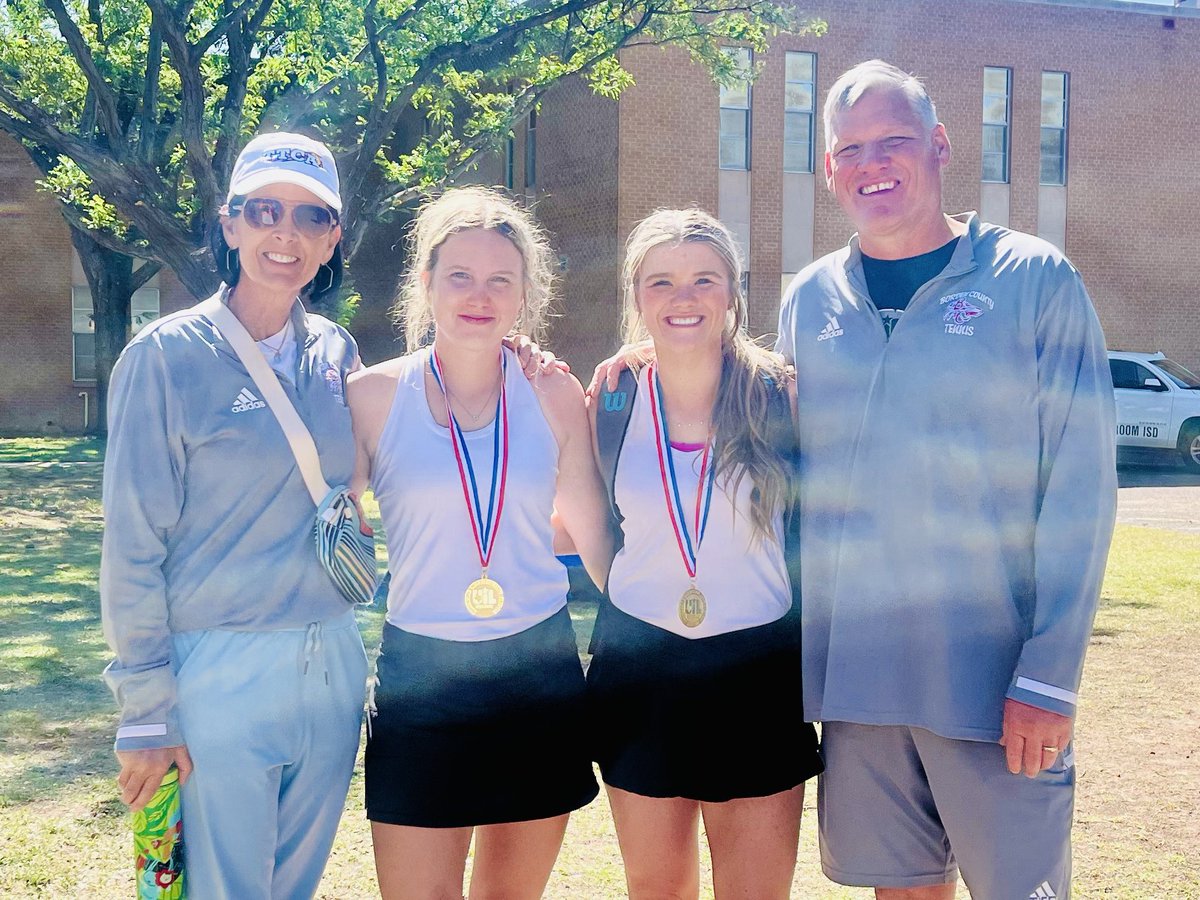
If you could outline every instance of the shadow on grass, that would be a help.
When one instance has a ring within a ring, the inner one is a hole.
[[[100,555],[99,474],[61,468],[4,471],[0,473],[0,704],[0,806],[69,798],[80,779],[108,779],[116,771],[111,749],[115,706],[100,674],[110,655],[102,636],[96,579]]]
[[[1161,604],[1147,601],[1118,598],[1107,596],[1102,599],[1102,609],[1112,610],[1119,609],[1132,609],[1137,610],[1156,609],[1160,608]]]
[[[84,438],[12,438],[0,439],[0,463],[53,462],[102,462],[105,446],[104,438],[86,437]]]

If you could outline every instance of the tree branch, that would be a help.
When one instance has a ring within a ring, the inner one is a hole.
[[[135,269],[132,275],[130,283],[131,291],[135,291],[143,286],[162,269],[163,265],[160,261],[154,260],[148,260],[141,266]]]
[[[218,20],[207,33],[198,39],[195,45],[195,52],[201,56],[206,52],[218,41],[226,35],[229,31],[247,12],[248,8],[261,0],[243,0],[234,9]],[[270,8],[272,0],[265,0],[262,6]]]
[[[107,137],[112,154],[120,160],[126,157],[126,143],[117,110],[116,98],[110,86],[102,76],[85,38],[61,0],[42,0],[53,15],[74,59],[84,74],[96,104],[100,127]]]
[[[201,210],[211,210],[217,207],[218,188],[209,152],[204,137],[204,84],[199,68],[200,56],[187,41],[185,19],[181,19],[177,10],[190,9],[190,2],[181,3],[175,11],[169,8],[164,0],[146,0],[154,19],[159,25],[181,83],[180,122],[181,133],[186,150],[188,169],[195,183]]]
[[[152,17],[148,37],[146,70],[143,90],[140,132],[138,138],[138,156],[147,163],[155,152],[155,140],[159,126],[158,119],[158,105],[162,58],[162,37],[158,22]]]

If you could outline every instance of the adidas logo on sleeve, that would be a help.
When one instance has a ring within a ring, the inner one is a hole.
[[[1029,900],[1057,900],[1057,895],[1047,880],[1045,881],[1029,895]]]
[[[830,318],[825,326],[821,331],[816,338],[818,342],[825,341],[838,336],[841,336],[844,332],[838,321],[837,316]]]
[[[237,396],[231,408],[232,413],[239,413],[251,410],[263,408],[266,406],[265,402],[256,397],[249,389],[243,388]]]

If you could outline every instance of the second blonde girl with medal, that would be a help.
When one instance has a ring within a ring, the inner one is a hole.
[[[500,195],[478,187],[450,190],[423,209],[414,224],[413,256],[400,303],[411,354],[372,367],[350,382],[349,398],[360,455],[358,481],[373,485],[387,533],[391,578],[366,763],[366,798],[383,898],[460,897],[469,844],[476,842],[469,897],[540,898],[556,858],[570,812],[588,803],[598,792],[589,761],[584,682],[566,604],[567,572],[553,554],[551,514],[556,511],[594,579],[603,584],[611,555],[603,488],[595,469],[582,389],[574,377],[558,371],[537,374],[530,382],[501,340],[516,326],[529,335],[538,333],[549,297],[552,256],[530,216]]]
[[[787,899],[793,877],[805,780],[821,770],[813,728],[802,720],[798,609],[793,599],[784,535],[794,492],[794,433],[786,372],[780,357],[756,346],[748,336],[739,254],[731,233],[710,215],[694,210],[659,210],[637,225],[628,239],[624,271],[626,340],[652,339],[654,362],[595,404],[597,451],[624,537],[595,626],[588,682],[593,697],[593,737],[616,825],[631,900],[699,897],[698,825],[702,816],[711,852],[715,898]]]

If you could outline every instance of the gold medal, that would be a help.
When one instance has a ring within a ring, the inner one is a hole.
[[[489,618],[499,613],[503,606],[504,596],[501,586],[484,573],[480,578],[472,582],[465,591],[464,600],[467,611],[473,616],[480,618]]]
[[[704,595],[696,588],[692,586],[683,593],[678,606],[678,613],[681,621],[688,629],[697,627],[706,619],[707,605]]]

